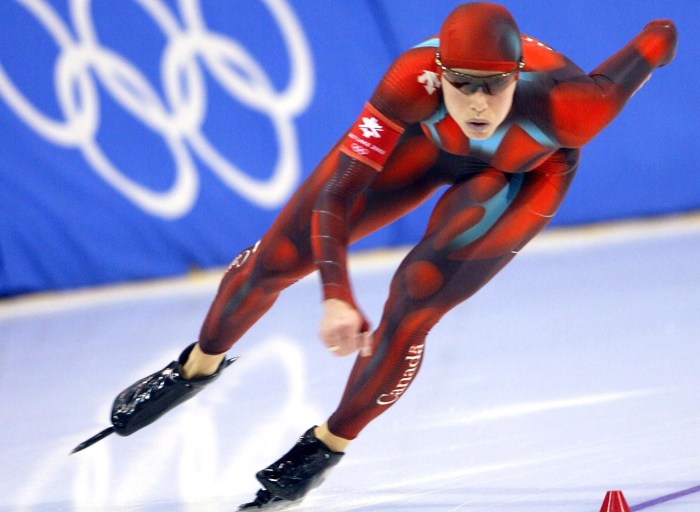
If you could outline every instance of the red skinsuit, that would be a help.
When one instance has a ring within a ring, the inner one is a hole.
[[[674,58],[676,35],[672,22],[659,21],[650,23],[637,37],[588,75],[561,54],[527,36],[521,36],[525,66],[519,77],[512,110],[495,134],[485,141],[468,140],[445,110],[440,87],[440,71],[435,62],[437,39],[430,40],[400,56],[385,74],[357,122],[304,181],[259,243],[238,255],[225,274],[198,339],[205,353],[218,354],[226,351],[270,308],[282,290],[316,269],[320,270],[325,298],[340,298],[356,307],[346,269],[347,245],[406,214],[442,187],[447,187],[432,213],[425,234],[396,270],[380,323],[373,334],[374,350],[371,357],[358,357],[337,410],[328,421],[332,433],[353,440],[364,427],[403,394],[419,370],[427,333],[446,312],[475,293],[515,256],[546,225],[557,210],[575,174],[581,149],[618,114],[626,102],[655,69]]]

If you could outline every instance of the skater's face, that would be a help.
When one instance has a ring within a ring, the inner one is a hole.
[[[445,105],[450,115],[458,124],[463,133],[471,139],[484,140],[491,136],[507,116],[511,109],[517,82],[517,73],[519,68],[507,73],[497,71],[462,69],[452,69],[441,66],[443,71],[441,79]]]

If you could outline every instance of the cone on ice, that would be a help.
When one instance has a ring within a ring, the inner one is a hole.
[[[604,501],[600,510],[600,512],[630,512],[630,508],[626,501],[622,491],[607,491]]]

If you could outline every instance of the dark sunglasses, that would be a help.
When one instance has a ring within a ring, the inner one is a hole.
[[[517,68],[508,72],[484,76],[476,76],[456,71],[443,65],[440,59],[439,50],[436,54],[435,61],[442,71],[442,76],[452,85],[465,94],[472,94],[482,87],[486,93],[492,95],[503,91],[511,84],[513,75],[523,69],[524,63],[521,58]]]

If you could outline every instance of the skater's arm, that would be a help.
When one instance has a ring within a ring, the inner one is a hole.
[[[338,158],[335,171],[319,193],[314,209],[312,227],[312,250],[323,281],[325,299],[335,298],[342,300],[355,307],[346,268],[346,252],[349,241],[348,229],[351,209],[363,206],[355,204],[360,195],[383,169],[406,127],[430,116],[438,105],[440,95],[437,89],[428,87],[418,79],[426,70],[435,68],[435,48],[413,48],[397,58],[383,76],[373,94],[352,126],[338,145]]]
[[[376,171],[364,164],[341,153],[338,157],[338,164],[334,173],[322,187],[313,209],[311,231],[311,241],[314,260],[322,279],[324,299],[339,299],[355,306],[347,270],[347,249],[349,242],[349,219],[351,210],[359,195],[375,177]]]
[[[319,333],[322,340],[336,355],[347,355],[360,348],[355,344],[369,328],[369,324],[359,310],[354,299],[347,269],[347,250],[349,242],[349,217],[352,206],[358,196],[374,178],[377,171],[341,153],[338,158],[339,162],[336,171],[324,186],[316,202],[312,215],[311,241],[314,260],[321,276],[324,300],[324,314]]]
[[[311,235],[314,260],[321,275],[325,305],[321,333],[324,343],[330,347],[341,346],[336,353],[344,353],[352,347],[368,346],[369,340],[363,335],[369,328],[354,299],[347,269],[347,248],[350,241],[350,224],[352,215],[364,207],[361,195],[383,169],[400,139],[405,127],[429,116],[436,107],[439,95],[432,89],[428,92],[423,84],[416,79],[422,71],[434,65],[434,49],[419,48],[407,51],[391,65],[355,122],[338,145],[336,168],[319,192],[313,211]]]
[[[609,58],[589,74],[593,79],[603,87],[609,84],[614,84],[623,90],[628,99],[647,80],[654,69],[667,65],[675,56],[677,41],[677,32],[674,23],[670,20],[655,20],[646,25],[644,29],[624,47]]]
[[[669,20],[657,20],[650,23],[624,47],[606,60],[587,75],[582,75],[553,87],[551,99],[551,110],[553,118],[553,126],[562,144],[567,147],[581,147],[587,143],[617,116],[631,96],[648,80],[655,69],[669,63],[675,55],[677,38],[675,25]]]

